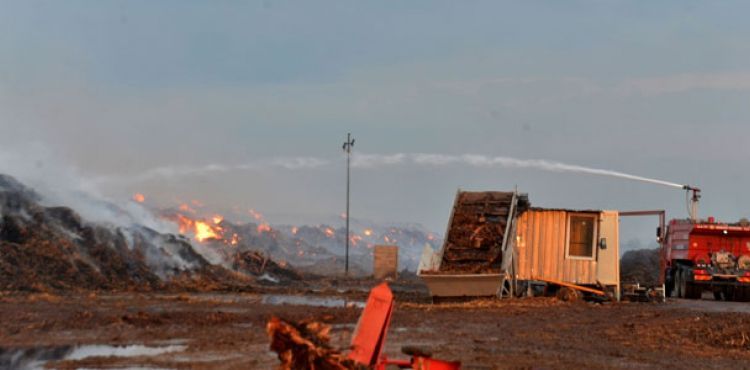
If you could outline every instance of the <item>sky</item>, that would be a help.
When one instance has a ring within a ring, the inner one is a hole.
[[[703,188],[700,214],[728,221],[750,216],[747,192],[750,182],[746,164],[750,156],[750,22],[745,21],[750,8],[746,1],[398,1],[20,1],[0,0],[0,159],[0,171],[53,186],[63,168],[108,197],[126,199],[139,191],[155,204],[166,206],[194,198],[219,209],[252,208],[264,213],[271,222],[322,222],[343,212],[345,205],[345,159],[341,147],[349,131],[356,138],[352,182],[352,219],[417,223],[440,233],[445,229],[456,190],[518,190],[528,193],[534,206],[585,209],[666,209],[669,217],[686,217],[684,192],[670,187],[580,173],[552,172],[529,168],[387,161],[397,154],[423,153],[448,156],[478,155],[543,160],[617,171]],[[622,238],[652,242],[655,219],[623,220]],[[367,158],[380,158],[378,166],[365,163]]]

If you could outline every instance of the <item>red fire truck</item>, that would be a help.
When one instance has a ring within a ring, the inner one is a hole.
[[[698,220],[695,215],[699,196],[699,189],[685,186],[687,190],[693,192],[691,212],[691,219],[672,219],[665,229],[658,232],[662,240],[661,257],[661,270],[667,296],[692,299],[700,299],[704,291],[711,291],[717,300],[723,299],[727,300],[746,301],[750,300],[750,223],[742,222],[733,224],[718,222],[711,216],[706,220]]]

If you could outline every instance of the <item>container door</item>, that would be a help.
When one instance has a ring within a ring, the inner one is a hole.
[[[603,211],[600,215],[599,239],[597,245],[597,280],[604,285],[612,285],[617,286],[617,292],[619,292],[619,213],[616,211]]]

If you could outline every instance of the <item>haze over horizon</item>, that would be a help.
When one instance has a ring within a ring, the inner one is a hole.
[[[345,164],[341,146],[350,131],[356,139],[357,153],[387,157],[403,153],[429,153],[446,156],[476,155],[544,160],[620,172],[703,188],[700,214],[731,222],[747,216],[749,174],[744,171],[750,150],[746,142],[750,134],[750,57],[748,3],[740,1],[716,3],[676,0],[657,3],[615,1],[463,2],[434,1],[353,3],[341,1],[302,3],[283,1],[233,2],[3,1],[0,9],[0,173],[54,183],[63,177],[81,177],[86,187],[122,200],[139,191],[164,207],[193,198],[220,209],[238,206],[260,210],[274,224],[335,216],[344,210]],[[499,166],[423,165],[407,162],[381,166],[355,166],[352,173],[352,217],[383,222],[414,222],[443,233],[456,189],[527,191],[534,206],[585,209],[666,209],[669,217],[686,217],[684,192],[668,187],[587,174]],[[623,241],[635,238],[646,244],[653,240],[655,219],[623,221]],[[177,176],[144,176],[160,169],[206,168],[211,165],[228,167],[226,171],[183,171]]]

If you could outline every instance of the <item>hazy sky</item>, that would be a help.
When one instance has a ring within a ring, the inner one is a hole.
[[[750,3],[743,1],[357,1],[1,1],[0,9],[0,152],[13,154],[40,173],[65,164],[94,180],[106,195],[125,198],[138,190],[160,205],[195,198],[219,208],[251,207],[267,214],[273,223],[341,214],[344,208],[344,159],[340,148],[348,130],[355,134],[357,152],[386,155],[397,153],[473,154],[549,160],[620,171],[703,187],[702,214],[730,221],[748,215],[750,112]],[[353,169],[352,216],[380,221],[418,222],[442,233],[456,189],[501,190],[519,186],[536,206],[617,209],[667,208],[670,216],[685,217],[684,193],[673,188],[581,174],[553,173],[530,169],[475,168],[459,164],[439,166],[409,163]],[[653,220],[623,223],[622,235],[651,240]],[[307,158],[300,166],[288,166],[294,157]],[[0,172],[14,172],[6,160]],[[210,164],[215,171],[194,171]]]

